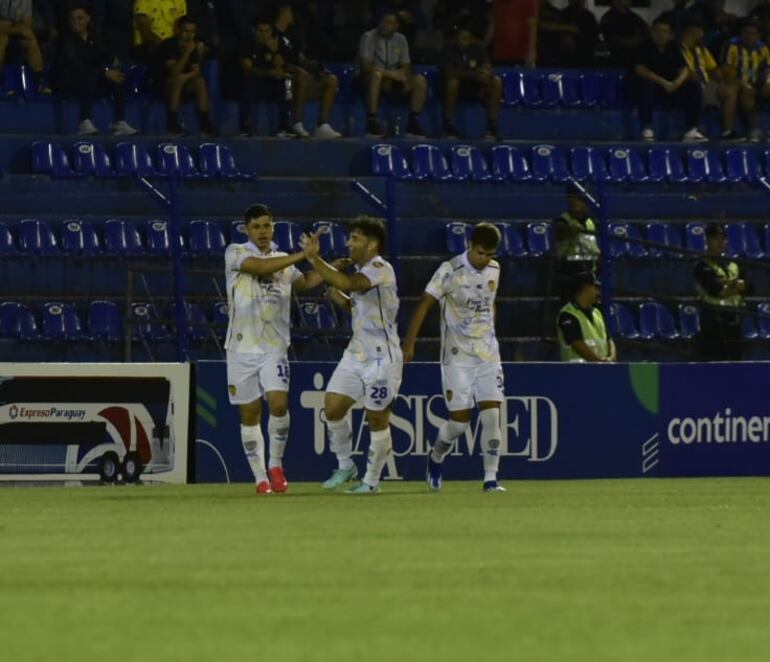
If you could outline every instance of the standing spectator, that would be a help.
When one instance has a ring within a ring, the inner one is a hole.
[[[416,30],[427,28],[428,24],[428,20],[423,11],[419,0],[379,0],[375,5],[374,17],[378,17],[385,11],[392,11],[396,12],[399,22],[399,30],[406,38],[409,44],[415,44]]]
[[[502,82],[500,77],[495,75],[488,58],[484,45],[466,28],[462,28],[457,31],[453,42],[445,49],[442,66],[444,125],[444,135],[449,138],[458,138],[458,132],[453,122],[454,114],[458,98],[485,101],[487,109],[487,128],[486,139],[496,140],[500,138],[497,127],[497,122],[502,94]]]
[[[613,60],[613,65],[627,68],[632,66],[637,50],[649,35],[649,28],[646,22],[637,14],[630,10],[631,0],[613,0],[612,6],[603,16],[600,23],[600,29],[604,40],[608,46]]]
[[[357,65],[357,81],[365,90],[367,105],[367,135],[374,137],[383,137],[385,133],[377,118],[377,113],[381,94],[396,97],[410,96],[410,114],[406,129],[407,136],[422,138],[426,137],[419,123],[419,115],[425,103],[427,92],[427,83],[424,75],[411,73],[409,46],[407,40],[398,30],[398,17],[393,11],[386,11],[382,14],[378,27],[364,33],[360,38]]]
[[[186,0],[136,0],[134,7],[134,41],[137,59],[143,62],[152,62],[156,53],[162,42],[174,36],[176,21],[187,14],[187,5]]]
[[[25,61],[29,67],[35,86],[40,93],[50,95],[52,90],[42,82],[43,59],[39,44],[32,29],[32,0],[2,0],[0,4],[0,73],[5,63],[6,52],[10,46],[16,44],[21,50]]]
[[[724,85],[737,86],[737,102],[748,129],[751,142],[760,143],[761,135],[758,125],[757,99],[764,100],[770,98],[770,51],[765,43],[760,40],[760,27],[757,22],[748,20],[742,27],[740,36],[732,39],[728,42],[723,61]]]
[[[182,100],[189,97],[194,98],[199,116],[202,135],[213,135],[217,133],[209,114],[209,96],[205,80],[201,69],[206,57],[206,49],[202,42],[197,40],[197,25],[190,16],[182,16],[177,21],[174,36],[163,41],[158,48],[155,60],[155,80],[162,88],[166,100],[167,112],[167,132],[173,135],[182,135],[186,132],[179,119],[179,110]]]
[[[52,79],[58,94],[77,98],[80,108],[80,120],[78,135],[91,135],[99,132],[92,120],[92,110],[95,99],[101,96],[113,95],[114,100],[114,122],[111,128],[116,135],[133,135],[138,131],[125,121],[125,75],[120,71],[118,59],[111,53],[98,35],[92,33],[90,29],[90,14],[86,4],[73,4],[68,14],[68,28],[58,39]]]
[[[577,28],[576,34],[563,34],[557,49],[565,66],[581,68],[590,68],[594,67],[595,53],[599,38],[599,25],[593,13],[586,8],[586,0],[568,0],[568,6],[561,11],[561,20]]]
[[[652,141],[656,138],[652,127],[653,107],[657,104],[670,108],[677,108],[683,111],[688,129],[683,138],[684,142],[703,142],[708,139],[699,130],[702,107],[702,89],[699,83],[691,78],[689,70],[678,43],[674,41],[672,17],[665,13],[654,20],[650,33],[650,38],[643,43],[635,59],[633,70],[633,94],[637,99],[640,122],[642,126],[642,140]]]
[[[495,64],[536,66],[537,60],[537,45],[538,17],[540,0],[493,0],[492,7],[492,56]]]
[[[294,12],[290,2],[284,1],[277,4],[273,27],[280,51],[292,76],[293,88],[293,131],[301,137],[309,137],[303,122],[305,105],[308,98],[321,98],[318,124],[313,135],[317,138],[338,138],[342,135],[334,130],[330,123],[330,115],[339,87],[339,82],[336,76],[323,68],[320,64],[306,57],[302,40],[294,26]]]

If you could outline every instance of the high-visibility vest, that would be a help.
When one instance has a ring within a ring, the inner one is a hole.
[[[700,299],[704,304],[717,307],[728,307],[737,308],[743,306],[743,297],[739,294],[734,294],[729,296],[723,297],[714,296],[705,291],[696,280],[696,290]],[[739,270],[738,265],[734,262],[728,262],[726,268],[716,261],[710,258],[705,258],[705,262],[713,269],[720,278],[728,280],[736,280],[739,276]]]
[[[600,309],[594,306],[591,311],[591,319],[589,319],[584,311],[571,302],[563,306],[560,312],[569,314],[577,319],[581,329],[583,340],[592,350],[600,359],[609,356],[609,344],[604,319]],[[565,362],[586,362],[571,346],[566,343],[560,328],[557,328],[557,335],[561,351],[561,360]]]
[[[586,234],[596,232],[596,223],[590,218],[586,219],[583,224],[568,212],[566,212],[559,217],[564,220],[571,229],[581,230],[574,238],[558,241],[556,247],[558,257],[570,260],[587,260],[599,258],[600,253],[597,238],[595,234]]]

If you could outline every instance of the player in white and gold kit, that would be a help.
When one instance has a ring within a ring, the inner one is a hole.
[[[428,456],[426,478],[429,486],[435,490],[441,489],[441,464],[455,442],[469,427],[473,405],[478,405],[484,468],[484,491],[505,491],[497,482],[501,440],[500,405],[503,400],[503,374],[498,343],[495,333],[495,300],[499,284],[500,266],[494,259],[501,238],[499,230],[492,224],[480,223],[473,229],[469,250],[441,264],[430,281],[411,319],[403,345],[405,363],[414,358],[415,342],[428,311],[439,300],[441,304],[441,357],[442,387],[450,418],[440,427],[437,440]]]
[[[379,255],[387,239],[384,224],[375,218],[359,217],[350,224],[350,234],[347,244],[356,273],[348,274],[337,270],[318,255],[318,237],[304,237],[303,248],[314,270],[332,287],[332,299],[351,313],[353,336],[327,387],[325,398],[325,413],[331,446],[338,459],[338,468],[323,485],[325,489],[334,489],[358,476],[358,471],[352,460],[352,431],[347,413],[356,402],[363,399],[371,435],[366,472],[361,482],[349,493],[370,494],[378,492],[381,473],[392,450],[392,444],[389,421],[391,405],[400,387],[403,363],[396,322],[399,303],[395,273],[391,265]]]
[[[282,460],[288,438],[290,419],[288,408],[289,368],[287,353],[290,342],[290,310],[292,290],[302,291],[318,286],[323,281],[317,273],[302,274],[294,265],[307,258],[302,251],[290,255],[276,250],[272,242],[274,231],[273,216],[265,205],[254,205],[245,212],[245,229],[249,240],[243,244],[230,244],[225,252],[229,323],[226,337],[228,390],[230,402],[239,406],[242,442],[246,456],[255,477],[257,493],[285,492],[288,485],[283,471]],[[265,446],[261,425],[261,397],[266,399],[270,415],[268,426],[270,449],[270,468],[265,467]]]

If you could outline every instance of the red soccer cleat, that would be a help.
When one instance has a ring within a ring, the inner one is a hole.
[[[285,493],[288,487],[288,483],[284,474],[282,467],[271,467],[268,472],[271,486],[273,491],[277,493]]]
[[[265,494],[271,494],[273,491],[271,487],[269,482],[265,480],[260,482],[256,486],[256,492],[258,495]]]

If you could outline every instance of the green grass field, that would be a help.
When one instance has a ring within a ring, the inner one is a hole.
[[[478,483],[449,483],[441,494],[428,494],[422,484],[385,483],[383,494],[372,497],[322,493],[317,485],[293,485],[286,496],[255,497],[250,486],[155,486],[72,488],[8,488],[0,490],[0,661],[33,660],[227,660],[316,661],[475,660],[765,661],[770,654],[770,526],[770,480],[760,479],[555,482],[507,482],[507,494],[482,494]]]

